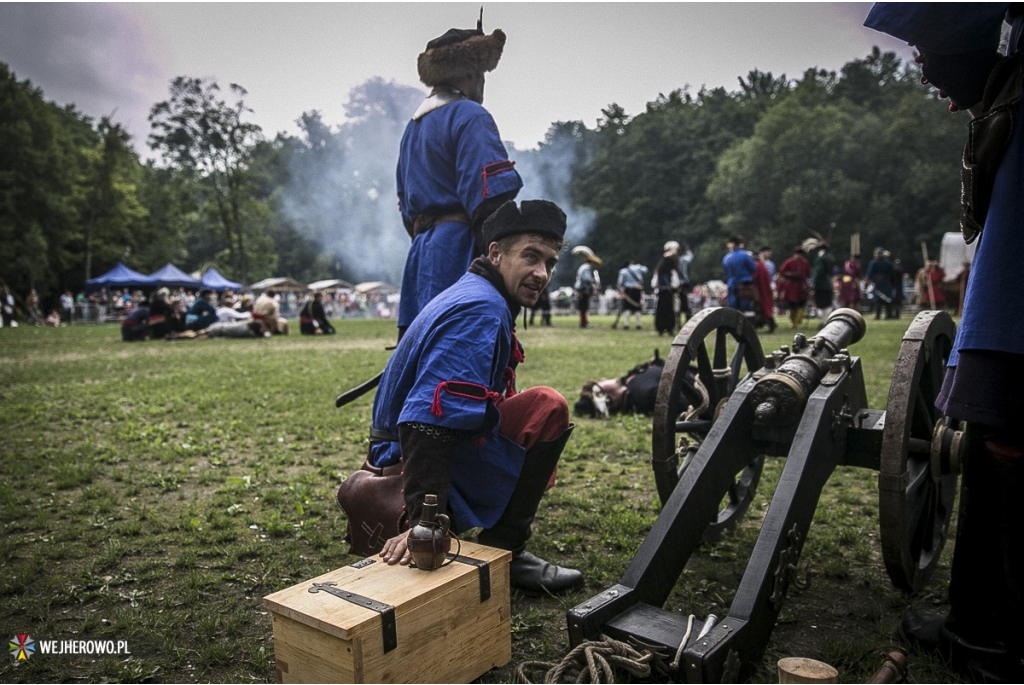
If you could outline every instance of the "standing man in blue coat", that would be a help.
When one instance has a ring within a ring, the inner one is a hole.
[[[947,416],[968,422],[969,450],[964,461],[959,513],[949,589],[950,611],[946,617],[919,611],[905,617],[899,630],[903,639],[939,653],[958,673],[978,682],[1024,682],[1024,508],[1024,432],[1020,429],[1024,406],[1024,302],[1017,294],[1024,255],[1024,119],[1024,54],[1020,40],[1024,29],[1024,7],[1003,3],[876,3],[865,25],[914,44],[925,82],[937,87],[941,97],[950,97],[950,111],[968,110],[971,116],[962,165],[961,228],[968,242],[979,240],[964,304],[964,311],[936,405]],[[1005,57],[998,52],[1004,20],[1011,28]]]
[[[479,21],[476,29],[452,29],[430,42],[418,58],[418,76],[431,90],[408,124],[401,143],[397,172],[397,192],[403,224],[413,240],[403,274],[398,326],[401,334],[428,302],[462,276],[475,256],[483,254],[487,246],[482,243],[481,230],[484,220],[502,204],[516,196],[523,184],[501,141],[492,115],[483,107],[485,74],[497,67],[507,37],[500,29],[486,36]]]
[[[531,593],[556,592],[581,587],[584,578],[578,570],[559,567],[525,551],[535,513],[571,431],[566,399],[549,387],[534,387],[517,393],[515,370],[525,354],[515,335],[515,320],[523,307],[532,307],[548,284],[564,240],[565,214],[551,202],[535,200],[503,204],[483,225],[482,235],[488,246],[486,256],[475,259],[460,280],[431,301],[406,330],[386,368],[373,407],[369,461],[379,468],[402,462],[406,518],[403,527],[419,520],[425,494],[436,494],[440,511],[448,510],[455,532],[481,527],[480,543],[512,551],[510,585]],[[410,563],[405,532],[386,541],[380,554],[387,563]]]
[[[753,278],[757,267],[753,257],[745,248],[745,239],[741,236],[737,235],[727,239],[726,246],[729,251],[723,258],[722,262],[728,288],[728,306],[746,312],[752,312],[754,307],[754,295]]]

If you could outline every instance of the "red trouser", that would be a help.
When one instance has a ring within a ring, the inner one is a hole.
[[[541,386],[528,389],[504,400],[499,406],[501,416],[500,429],[501,434],[523,446],[527,451],[540,442],[546,442],[556,439],[569,428],[569,410],[567,402],[563,396],[550,387]],[[557,472],[557,467],[549,480],[548,489],[554,485]]]

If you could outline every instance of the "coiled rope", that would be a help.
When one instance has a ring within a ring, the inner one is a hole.
[[[613,668],[618,667],[638,678],[648,677],[652,674],[651,662],[656,656],[649,651],[638,649],[628,644],[603,635],[601,641],[584,641],[571,650],[567,656],[559,663],[532,661],[522,662],[518,668],[518,676],[522,683],[615,683]],[[546,668],[543,680],[533,681],[527,677],[527,669]]]
[[[666,654],[656,648],[632,644],[616,640],[603,634],[600,641],[584,641],[571,650],[559,663],[536,661],[527,661],[520,664],[517,670],[519,681],[523,683],[573,683],[582,684],[615,683],[615,668],[621,669],[634,678],[646,678],[651,676],[654,670],[665,671]],[[678,668],[682,652],[691,635],[695,616],[690,615],[687,628],[673,660],[667,667],[673,670]],[[539,681],[529,680],[527,670],[545,668],[543,679]]]

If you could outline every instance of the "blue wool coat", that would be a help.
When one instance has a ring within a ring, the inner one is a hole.
[[[756,265],[752,256],[743,248],[733,250],[724,256],[722,262],[728,286],[728,306],[738,308],[741,304],[736,292],[737,286],[741,283],[752,283]]]
[[[373,410],[373,427],[397,435],[399,423],[423,423],[456,429],[462,432],[455,454],[448,499],[455,531],[494,525],[506,507],[521,473],[526,449],[499,433],[500,415],[496,406],[506,394],[514,394],[514,355],[518,347],[513,337],[514,318],[503,296],[485,278],[468,272],[454,285],[432,300],[407,330],[387,366],[376,395]],[[372,443],[370,462],[380,467],[398,462],[402,450],[398,440]]]
[[[406,226],[411,226],[417,217],[426,213],[445,214],[463,210],[470,218],[487,198],[511,192],[514,197],[523,184],[501,141],[493,118],[481,105],[470,100],[459,100],[443,106],[409,122],[402,139],[396,175],[399,207]],[[404,270],[398,323],[400,327],[408,326],[423,307],[440,292],[455,283],[466,271],[475,255],[474,240],[469,226],[463,222],[449,221],[436,224],[433,229],[414,238]]]

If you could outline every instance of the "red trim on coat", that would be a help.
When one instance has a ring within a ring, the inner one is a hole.
[[[516,336],[515,332],[512,332],[511,345],[512,360],[517,364],[525,362],[525,352],[523,347],[519,342]]]
[[[503,376],[506,383],[506,397],[512,397],[517,394],[515,386],[516,375],[514,369],[509,365],[505,370]]]
[[[481,401],[491,400],[495,401],[500,398],[500,394],[492,391],[480,384],[457,381],[443,381],[436,386],[431,408],[431,412],[438,417],[443,417],[443,411],[441,403],[441,394],[442,390],[459,397]]]
[[[489,197],[488,177],[506,171],[513,170],[516,162],[509,160],[503,160],[503,161],[491,163],[484,166],[482,173],[482,178],[483,188],[482,197],[485,198]]]

